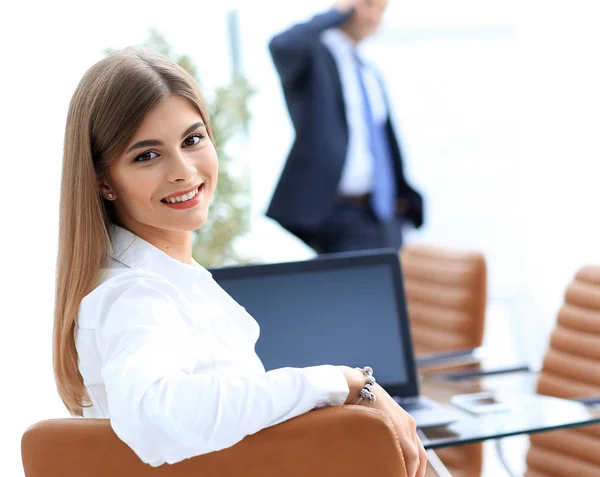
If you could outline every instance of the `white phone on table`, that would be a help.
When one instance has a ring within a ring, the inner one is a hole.
[[[451,398],[452,404],[473,414],[480,414],[506,411],[510,410],[510,406],[491,392],[482,392],[480,393],[476,393],[456,395]]]

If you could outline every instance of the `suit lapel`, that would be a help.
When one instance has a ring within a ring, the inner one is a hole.
[[[326,67],[329,68],[330,76],[333,79],[334,85],[337,95],[336,101],[338,106],[341,117],[346,118],[346,109],[344,100],[341,80],[339,71],[333,55],[327,46],[323,44],[322,46],[325,53],[325,59]],[[344,123],[347,131],[347,123]]]

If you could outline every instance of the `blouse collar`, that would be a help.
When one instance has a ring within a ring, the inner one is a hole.
[[[192,264],[185,264],[171,257],[153,245],[124,228],[112,223],[110,227],[111,251],[111,257],[129,268],[135,268],[147,270],[157,274],[176,284],[182,288],[191,288],[200,278],[213,278],[209,271],[200,265],[192,258]]]

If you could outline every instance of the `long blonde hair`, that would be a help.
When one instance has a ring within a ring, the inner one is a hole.
[[[117,220],[110,204],[100,196],[99,181],[107,172],[110,162],[124,150],[148,112],[167,96],[174,94],[186,98],[199,112],[212,139],[206,108],[195,80],[181,67],[166,57],[142,48],[129,48],[111,54],[90,68],[79,83],[70,103],[65,133],[60,204],[59,239],[56,282],[56,296],[54,316],[53,359],[55,377],[59,394],[71,414],[82,415],[84,407],[90,404],[79,369],[75,340],[78,309],[83,298],[96,286],[100,272],[110,252],[109,223]]]

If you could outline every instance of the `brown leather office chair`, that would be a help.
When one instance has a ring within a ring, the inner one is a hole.
[[[400,253],[411,332],[416,354],[420,355],[460,349],[481,347],[483,338],[487,292],[487,282],[486,263],[482,253],[437,247],[423,244],[407,244]],[[481,473],[483,455],[481,444],[476,444],[438,450],[437,454],[453,476],[464,477],[478,477]]]
[[[176,464],[152,467],[141,462],[131,449],[114,434],[108,420],[79,418],[44,421],[29,427],[22,439],[22,456],[26,477],[275,477],[341,477],[373,475],[379,477],[407,477],[406,468],[396,434],[388,417],[379,411],[357,406],[341,406],[314,411],[247,437],[237,444],[227,449],[186,460]]]
[[[486,265],[484,256],[478,252],[450,249],[421,244],[408,244],[401,252],[401,258],[407,303],[415,352],[418,354],[478,347],[482,344],[484,327],[486,300]]]
[[[580,269],[566,291],[564,303],[559,313],[556,327],[553,331],[538,382],[537,391],[542,394],[565,398],[600,397],[600,266],[589,266]],[[531,435],[531,447],[527,456],[528,470],[525,477],[596,477],[600,475],[600,425],[581,428]]]

